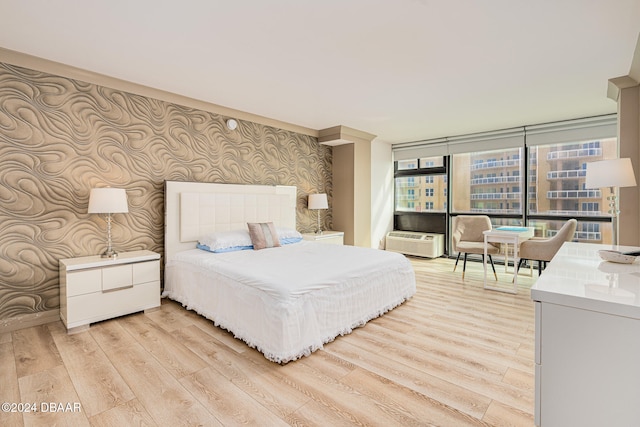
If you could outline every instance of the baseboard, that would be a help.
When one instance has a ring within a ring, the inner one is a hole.
[[[27,314],[6,319],[0,319],[0,334],[31,327],[45,324],[57,321],[60,319],[60,313],[59,309]]]

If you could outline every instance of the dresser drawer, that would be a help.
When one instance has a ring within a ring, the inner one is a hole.
[[[133,286],[133,280],[132,265],[128,264],[102,268],[102,291],[104,292]]]

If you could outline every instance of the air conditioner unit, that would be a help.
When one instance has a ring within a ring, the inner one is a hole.
[[[444,236],[441,234],[401,231],[390,231],[386,237],[386,250],[397,252],[409,255],[419,256],[423,257],[436,258],[443,255],[444,251]]]

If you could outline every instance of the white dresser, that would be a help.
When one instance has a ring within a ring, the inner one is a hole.
[[[109,259],[93,256],[64,259],[59,260],[60,298],[60,316],[67,329],[76,331],[88,328],[90,323],[160,306],[160,254],[150,251],[121,252],[116,259]]]
[[[303,233],[302,235],[304,240],[315,241],[322,243],[335,244],[344,245],[344,232],[338,231],[324,231],[320,234],[314,233]]]
[[[597,253],[598,249],[612,249],[609,245],[565,243],[531,289],[531,297],[535,303],[536,324],[535,329],[535,424],[544,427],[563,426],[640,426],[640,261],[627,265],[601,261]],[[623,251],[638,250],[631,247],[619,247]]]

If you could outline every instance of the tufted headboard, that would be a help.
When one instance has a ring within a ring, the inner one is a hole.
[[[271,222],[280,227],[296,228],[296,186],[277,186],[230,184],[165,181],[165,263],[179,251],[195,248],[198,238],[206,233],[247,228],[246,222]]]

